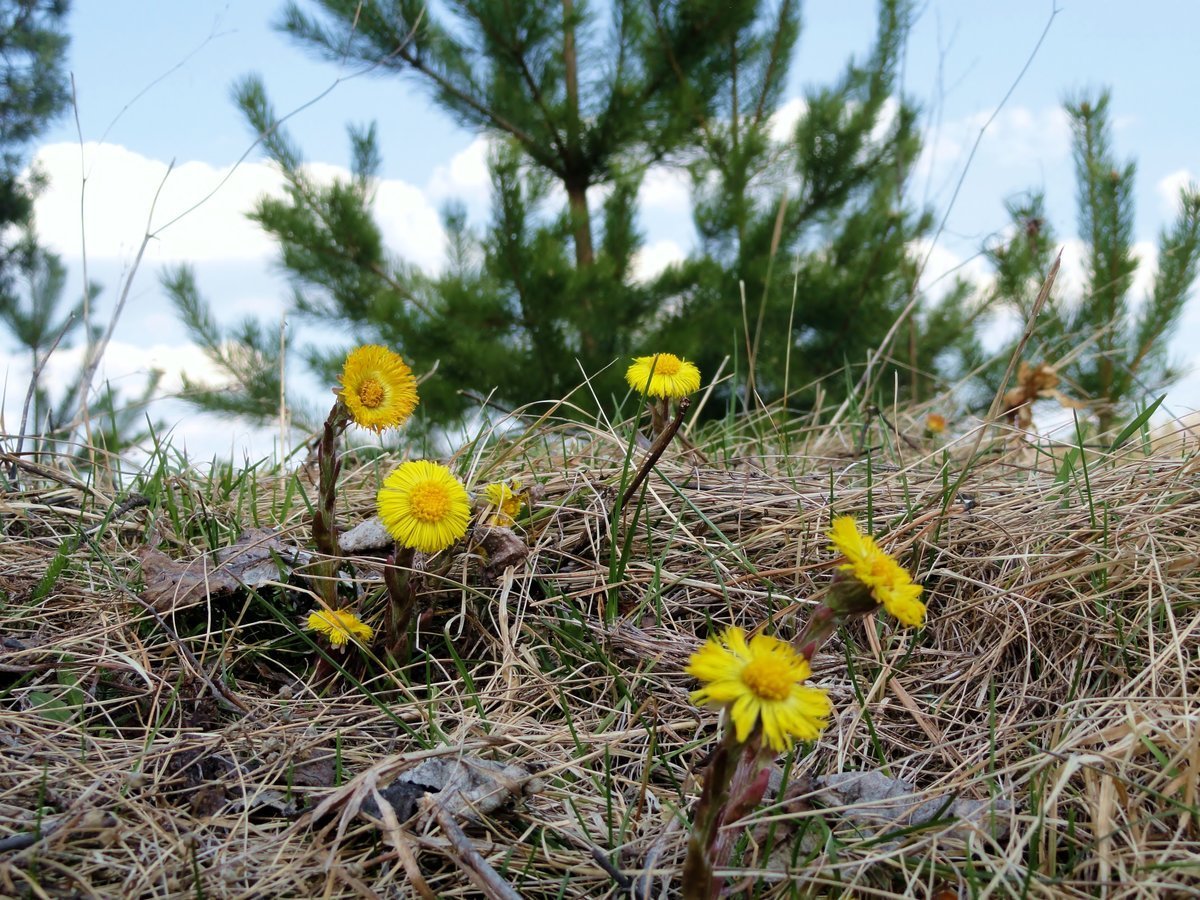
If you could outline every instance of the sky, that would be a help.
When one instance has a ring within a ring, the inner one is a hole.
[[[250,313],[278,323],[289,295],[273,242],[244,217],[259,195],[280,191],[280,177],[264,160],[231,96],[232,85],[250,73],[258,73],[316,175],[330,177],[349,166],[346,125],[377,121],[383,162],[376,212],[394,254],[434,270],[444,258],[439,208],[451,198],[465,202],[472,222],[482,225],[487,215],[486,141],[439,112],[418,80],[370,74],[316,60],[273,28],[281,2],[76,0],[69,24],[78,119],[67,114],[44,133],[34,155],[50,184],[35,206],[39,233],[71,268],[70,292],[81,293],[84,275],[104,285],[97,314],[106,321],[127,281],[128,295],[105,364],[105,377],[134,391],[152,366],[165,369],[164,391],[178,391],[180,370],[203,379],[212,369],[180,325],[158,280],[165,269],[188,262],[218,318],[227,322]],[[1132,9],[1127,0],[1014,0],[1004,3],[927,0],[919,6],[903,69],[903,91],[921,107],[926,136],[913,197],[931,206],[944,227],[929,252],[925,286],[936,293],[947,270],[985,277],[978,250],[1007,224],[1003,201],[1032,188],[1045,192],[1050,221],[1064,243],[1065,275],[1080,284],[1073,169],[1063,99],[1110,86],[1117,154],[1138,159],[1136,237],[1143,265],[1134,289],[1135,297],[1153,282],[1155,236],[1175,214],[1179,186],[1200,177],[1200,122],[1194,97],[1200,66],[1193,44],[1200,29],[1200,4],[1185,0],[1151,0]],[[810,0],[779,128],[798,113],[805,90],[835,80],[850,56],[868,52],[874,31],[875,5],[867,0]],[[685,177],[666,168],[651,172],[641,195],[641,225],[648,238],[638,268],[647,275],[684,256],[694,243]],[[187,413],[177,401],[163,401],[155,410],[193,457],[272,453],[277,434]],[[10,429],[28,377],[28,365],[0,342],[5,422]],[[1172,349],[1180,363],[1200,369],[1200,302],[1191,303]],[[1177,414],[1200,407],[1200,371],[1169,392],[1168,407]],[[78,349],[59,352],[47,371],[63,377],[80,363]],[[305,322],[287,322],[288,341],[299,344],[313,337]],[[148,227],[153,235],[137,268],[133,264]]]

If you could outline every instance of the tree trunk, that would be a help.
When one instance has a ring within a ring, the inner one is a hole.
[[[575,42],[573,0],[562,0],[563,22],[563,52],[565,87],[567,100],[567,124],[566,147],[568,157],[565,161],[568,167],[579,166],[581,153],[580,140],[580,113],[578,75],[578,63]],[[587,177],[568,177],[564,181],[572,217],[577,268],[590,267],[594,261],[590,217],[586,197]]]
[[[576,184],[566,183],[566,188],[573,226],[576,262],[577,268],[583,269],[591,266],[594,261],[594,253],[590,223],[590,214],[587,204],[586,187]]]

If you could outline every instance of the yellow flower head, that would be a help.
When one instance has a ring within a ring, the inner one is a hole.
[[[356,614],[347,610],[323,610],[312,611],[307,620],[307,627],[325,636],[333,648],[343,648],[350,639],[365,642],[370,641],[373,635],[373,629],[361,621]]]
[[[446,466],[424,460],[404,462],[385,479],[377,497],[378,513],[385,527],[399,545],[429,553],[435,553],[450,546],[465,535],[470,517],[470,500],[464,487]]]
[[[927,416],[925,428],[930,435],[939,435],[945,431],[947,424],[945,417],[936,413],[932,413]]]
[[[779,752],[788,750],[795,740],[814,741],[829,723],[832,705],[825,691],[804,685],[812,673],[808,662],[787,643],[769,636],[757,635],[747,642],[742,628],[730,627],[718,638],[710,638],[693,654],[685,671],[706,685],[690,694],[694,703],[726,706],[738,741],[745,741],[760,720],[768,746]]]
[[[873,598],[901,623],[918,627],[924,624],[926,608],[919,598],[924,588],[913,583],[908,572],[876,544],[872,537],[860,533],[852,516],[843,516],[834,520],[829,536],[833,543],[832,549],[838,550],[847,557],[848,562],[838,567],[869,589]]]
[[[655,355],[635,358],[626,375],[626,380],[633,390],[651,397],[678,399],[699,390],[701,378],[698,368],[693,364],[668,353],[660,353]]]
[[[513,524],[523,508],[523,502],[520,483],[514,480],[513,482],[500,482],[487,484],[484,489],[484,496],[492,514],[489,519],[490,524],[500,526],[507,526]]]
[[[399,355],[384,347],[376,345],[366,345],[357,348],[348,355],[340,379],[341,387],[338,394],[357,425],[380,432],[384,429],[401,425],[411,416],[418,403],[416,381],[411,370]]]

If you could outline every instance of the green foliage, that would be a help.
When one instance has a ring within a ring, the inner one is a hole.
[[[23,236],[12,242],[10,226],[28,225],[38,182],[36,174],[31,178],[22,177],[28,144],[56,117],[68,107],[70,99],[65,64],[69,39],[64,29],[69,6],[68,0],[0,0],[0,235],[0,295],[8,294],[12,286],[12,266],[27,258],[33,247]]]
[[[1135,163],[1118,161],[1112,149],[1108,91],[1094,97],[1084,96],[1065,104],[1072,128],[1078,197],[1078,231],[1085,244],[1085,285],[1079,297],[1065,297],[1061,288],[1056,289],[1040,318],[1025,359],[1056,365],[1077,396],[1090,401],[1102,432],[1180,375],[1167,358],[1166,345],[1177,326],[1200,269],[1200,191],[1194,183],[1181,190],[1177,218],[1160,232],[1157,245],[1159,268],[1148,296],[1132,297],[1131,289],[1139,264],[1133,241]],[[1007,241],[986,251],[998,277],[986,303],[1009,308],[1027,321],[1039,288],[1058,246],[1046,218],[1042,196],[1036,192],[1008,203],[1013,235]],[[991,389],[998,387],[999,374],[993,370]]]
[[[80,403],[84,365],[75,378],[65,384],[52,384],[43,372],[35,378],[23,430],[30,442],[22,447],[35,452],[56,452],[82,461],[91,458],[84,441],[90,436],[91,447],[117,455],[140,443],[149,435],[146,410],[159,385],[163,373],[152,370],[138,395],[130,398],[106,382],[88,397],[85,428]],[[22,258],[12,290],[0,297],[0,321],[10,332],[18,348],[29,355],[31,373],[42,371],[53,353],[69,348],[83,325],[83,298],[61,314],[67,271],[59,257],[41,247],[27,234],[28,249]],[[90,360],[99,349],[99,332],[95,330],[85,336],[84,360]],[[93,309],[102,289],[95,283],[88,285],[88,301]]]
[[[909,23],[905,3],[881,2],[876,45],[865,63],[851,62],[837,85],[811,90],[791,135],[779,143],[771,139],[772,120],[790,68],[791,50],[799,32],[799,4],[784,2],[766,28],[746,30],[740,37],[719,117],[703,130],[691,171],[696,193],[695,220],[702,244],[687,262],[662,276],[656,285],[671,313],[658,330],[659,345],[688,348],[706,372],[713,372],[726,354],[753,360],[748,383],[763,400],[780,397],[788,379],[788,392],[864,359],[880,342],[914,294],[916,273],[909,246],[929,230],[929,215],[909,208],[905,198],[908,176],[920,148],[917,114],[907,101],[896,96],[896,74]],[[970,335],[959,330],[965,319],[958,294],[951,294],[926,316],[908,321],[911,353],[902,354],[906,385],[924,392],[937,358]],[[744,291],[746,309],[736,301],[739,284]],[[801,394],[793,402],[807,406],[812,397]]]
[[[350,128],[351,176],[316,182],[256,76],[237,84],[234,98],[285,180],[285,196],[261,198],[251,217],[279,241],[282,267],[293,284],[292,310],[326,329],[397,348],[419,373],[439,373],[422,384],[422,414],[435,424],[457,418],[490,392],[504,406],[564,396],[588,376],[591,389],[571,396],[584,410],[624,392],[622,359],[659,347],[695,359],[710,376],[728,353],[752,358],[751,387],[766,400],[864,359],[914,297],[916,270],[909,248],[929,229],[930,217],[905,201],[909,172],[920,148],[916,110],[896,94],[896,76],[911,12],[904,0],[881,0],[876,45],[864,62],[851,62],[836,85],[809,91],[805,112],[782,142],[772,135],[800,31],[799,2],[614,3],[607,18],[589,4],[478,0],[445,8],[417,2],[317,0],[287,5],[280,27],[320,58],[364,62],[377,74],[413,78],[455,120],[491,138],[492,218],[474,231],[457,205],[443,210],[449,262],[440,274],[422,272],[388,252],[374,210],[380,155],[373,126]],[[634,262],[642,244],[636,196],[651,165],[684,166],[691,175],[700,248],[648,285],[634,278]],[[971,352],[963,294],[952,293],[937,307],[910,319],[902,366],[914,373],[904,384],[923,393],[949,351]],[[266,419],[278,414],[261,378],[241,392],[192,391],[189,398],[204,408]],[[271,352],[248,330],[225,336],[167,285],[191,330],[231,376],[239,369],[217,349],[240,335],[252,354]],[[309,348],[304,354],[326,380],[335,374],[343,353]],[[739,305],[739,282],[745,285],[747,310]]]
[[[60,257],[38,246],[31,233],[27,231],[23,239],[29,245],[18,270],[24,290],[8,292],[0,296],[0,321],[7,327],[16,343],[31,354],[34,366],[53,346],[68,347],[72,336],[83,324],[83,299],[59,316],[59,310],[68,272]],[[89,285],[89,294],[93,299],[99,292],[98,285]]]

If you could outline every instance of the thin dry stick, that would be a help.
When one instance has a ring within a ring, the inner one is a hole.
[[[287,456],[287,419],[286,386],[286,313],[281,314],[279,341],[279,377],[280,381],[279,404],[279,423],[280,433],[279,456],[281,463]]]
[[[979,427],[973,444],[960,474],[943,502],[943,509],[948,508],[956,496],[959,488],[970,470],[972,462],[976,457],[988,427],[994,422],[1002,402],[1008,384],[1021,358],[1025,348],[1036,326],[1037,319],[1049,296],[1061,264],[1062,251],[1060,250],[1046,277],[1032,308],[1021,338],[1010,359],[1003,379],[998,390],[991,403],[986,417]]]
[[[195,677],[201,680],[219,703],[233,709],[248,714],[250,711],[243,701],[225,687],[213,681],[178,634],[153,606],[144,600],[124,584],[118,583],[117,587],[128,597],[135,602],[146,612],[152,616],[175,646]]]
[[[623,494],[619,508],[623,509],[648,475],[650,471],[665,450],[667,446],[678,430],[690,405],[690,399],[686,397],[680,399],[675,417],[663,430],[658,436],[652,445],[638,472]]]
[[[90,310],[91,292],[89,288],[87,247],[86,238],[85,209],[86,186],[88,178],[84,153],[84,146],[78,106],[74,74],[71,72],[71,98],[80,154],[81,175],[79,212],[80,216],[81,262],[83,282],[82,314],[85,343],[90,333]],[[92,445],[89,413],[84,402],[82,411],[87,445]],[[86,397],[86,389],[82,396]]]
[[[985,134],[1020,84],[1034,61],[1060,10],[1052,3],[1051,14],[1035,45],[1020,71],[977,135],[929,248],[922,260],[914,277],[911,298],[893,323],[875,351],[869,354],[866,368],[857,385],[858,393],[867,388],[871,381],[875,363],[885,355],[901,325],[911,316],[921,298],[917,286],[954,207],[959,193]],[[846,398],[835,413],[829,424],[837,424],[849,406],[850,398]]]
[[[730,356],[726,355],[722,360],[703,395],[691,419],[683,431],[684,438],[688,437],[695,426],[704,408],[711,396],[716,386],[720,381],[725,368],[729,361]]]
[[[172,160],[156,191],[149,210],[146,229],[131,268],[126,278],[109,323],[93,353],[89,355],[81,378],[79,390],[79,414],[83,423],[88,423],[88,398],[92,381],[107,348],[128,298],[135,277],[147,247],[154,234],[150,229],[161,192],[172,172],[176,161]],[[89,424],[88,446],[91,446],[90,428]]]
[[[28,418],[29,411],[39,378],[50,357],[75,320],[72,313],[67,319],[46,352],[40,360],[35,360],[35,365],[31,374],[30,383],[24,401],[17,442],[14,455],[18,457],[22,454]],[[15,464],[10,468],[10,480],[16,481],[17,470]]]
[[[757,361],[774,263],[780,243],[789,196],[788,191],[785,189],[779,203],[770,245],[767,269],[764,280],[764,287],[757,318],[752,347],[749,346],[747,399],[756,392],[756,369]],[[791,342],[789,339],[789,350]]]
[[[464,871],[480,888],[490,898],[497,900],[521,900],[521,896],[495,871],[482,855],[478,852],[454,819],[443,807],[427,795],[421,802],[424,809],[437,823],[452,846]]]

